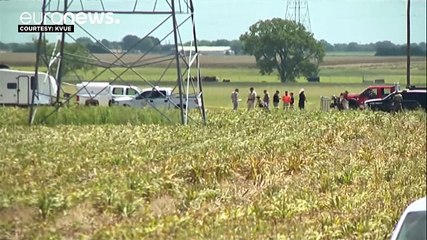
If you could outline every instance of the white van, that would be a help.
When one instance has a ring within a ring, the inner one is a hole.
[[[0,69],[0,105],[21,106],[27,106],[31,105],[33,90],[35,94],[34,103],[40,105],[49,105],[54,103],[56,99],[57,89],[58,89],[56,81],[53,77],[45,73],[38,72],[38,83],[35,83],[34,72],[5,69]]]
[[[108,82],[83,82],[76,85],[76,100],[77,104],[86,105],[107,106],[111,106],[112,100],[118,97],[133,96],[138,94],[142,91],[138,87],[134,86],[126,85],[112,85]]]

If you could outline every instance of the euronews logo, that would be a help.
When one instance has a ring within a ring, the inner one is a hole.
[[[18,32],[74,32],[74,24],[83,25],[87,24],[96,25],[105,25],[120,24],[120,19],[114,17],[114,13],[110,12],[88,12],[90,13],[81,12],[73,13],[69,12],[64,14],[59,12],[47,13],[43,16],[43,13],[27,12],[23,12],[20,16],[20,23],[18,26]],[[44,23],[48,22],[52,24],[47,25],[45,24],[41,25],[42,21]]]

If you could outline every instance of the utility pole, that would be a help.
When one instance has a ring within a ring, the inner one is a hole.
[[[410,56],[411,58],[411,53],[410,44],[411,46],[410,37],[410,0],[407,0],[407,44],[406,48],[407,60],[407,88],[409,88],[411,84],[410,77],[410,71],[411,61]]]

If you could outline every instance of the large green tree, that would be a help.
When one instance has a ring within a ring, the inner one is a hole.
[[[308,32],[303,25],[295,22],[278,18],[269,20],[259,21],[250,27],[248,32],[241,35],[240,39],[243,43],[243,50],[247,53],[255,56],[257,66],[259,67],[262,74],[271,74],[276,69],[282,82],[294,82],[298,77],[302,76],[309,77],[318,74],[318,64],[323,60],[324,54],[324,50],[320,42],[315,39],[312,33]]]

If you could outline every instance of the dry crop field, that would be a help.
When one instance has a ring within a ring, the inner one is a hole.
[[[0,107],[0,239],[378,239],[389,238],[401,212],[411,201],[426,195],[426,115],[424,111],[393,114],[366,111],[330,112],[316,111],[314,107],[318,105],[318,95],[338,91],[343,87],[332,78],[325,84],[281,85],[272,78],[269,83],[258,82],[257,89],[267,88],[271,91],[284,87],[296,91],[303,85],[309,95],[308,111],[274,112],[270,114],[260,111],[234,113],[229,110],[208,109],[206,126],[195,125],[183,126],[165,123],[145,111],[119,108],[79,108],[74,106],[60,110],[61,117],[44,125],[26,126],[28,111],[24,109]],[[378,58],[370,56],[330,56],[322,66],[331,76],[359,78],[358,66],[394,76],[402,76],[405,58]],[[235,76],[252,69],[254,64],[250,57],[228,56],[202,56],[211,69],[238,69]],[[229,106],[229,92],[235,87],[249,88],[251,82],[233,83],[229,85],[212,84],[206,86],[207,103],[217,107]],[[1,54],[0,61],[15,66],[32,66],[34,60],[31,54]],[[425,58],[413,61],[419,81],[425,79]],[[361,83],[352,87],[356,89],[362,87]],[[134,61],[131,55],[127,61]]]
[[[107,115],[102,115],[103,124],[96,124],[75,118],[76,112],[64,109],[60,112],[66,116],[52,125],[25,126],[19,119],[25,119],[26,109],[0,108],[0,239],[381,239],[389,237],[400,214],[409,203],[426,194],[425,176],[426,172],[426,112],[406,112],[393,115],[366,111],[334,112],[301,111],[267,114],[262,111],[232,113],[228,111],[209,112],[207,126],[190,125],[186,126],[142,122],[118,123],[113,121],[121,112],[120,108],[109,109]],[[79,114],[86,115],[89,108],[83,108]],[[135,114],[127,112],[129,119],[135,119]]]

